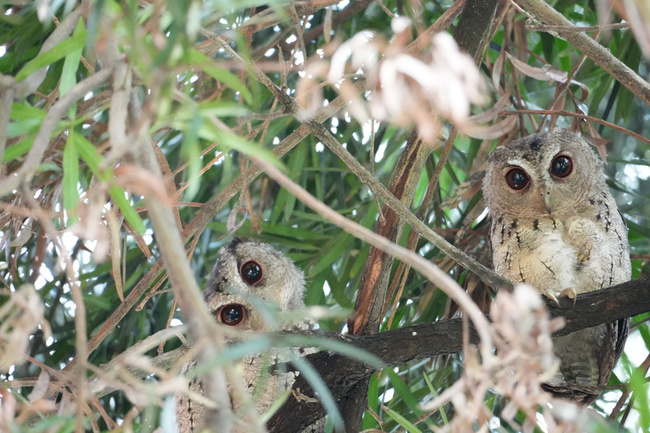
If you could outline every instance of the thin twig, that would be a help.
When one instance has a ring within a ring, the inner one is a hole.
[[[557,33],[573,46],[584,53],[599,66],[606,71],[646,104],[650,106],[650,84],[620,60],[615,57],[611,52],[583,32],[579,32],[563,30],[557,30]],[[516,0],[519,5],[545,24],[563,27],[575,27],[571,22],[546,2],[542,0]]]
[[[579,32],[602,31],[625,29],[631,28],[630,27],[629,23],[623,22],[617,23],[605,24],[594,26],[573,26],[551,25],[525,25],[526,30],[546,32],[556,32],[560,31],[567,32]]]
[[[79,360],[81,370],[76,372],[76,385],[75,397],[77,401],[76,414],[76,425],[75,432],[83,433],[83,427],[84,407],[86,403],[86,367],[88,355],[87,342],[86,310],[80,283],[73,266],[71,257],[65,245],[60,239],[58,231],[34,198],[34,193],[25,184],[22,193],[23,197],[31,207],[34,216],[39,222],[59,251],[59,258],[65,270],[68,286],[71,292],[72,299],[75,304],[74,320],[75,324],[75,336],[76,356]]]
[[[350,234],[398,259],[407,263],[439,287],[464,310],[474,323],[481,338],[482,354],[487,357],[491,352],[491,344],[490,325],[486,318],[477,306],[455,280],[432,263],[419,255],[377,234],[357,223],[346,218],[320,201],[267,161],[252,157],[256,164],[262,168],[266,174],[285,188],[321,216],[329,220]]]
[[[618,131],[622,132],[648,144],[650,144],[650,140],[628,129],[595,117],[563,110],[517,110],[513,111],[504,111],[498,114],[501,116],[508,116],[526,114],[553,115],[573,117],[586,120],[604,125]]]

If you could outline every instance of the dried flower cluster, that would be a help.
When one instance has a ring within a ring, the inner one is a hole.
[[[590,416],[585,409],[573,403],[556,400],[539,386],[551,378],[559,366],[559,360],[554,356],[552,334],[563,326],[561,318],[551,319],[537,291],[529,285],[522,284],[516,286],[513,292],[500,291],[491,306],[490,312],[493,323],[495,354],[479,354],[470,348],[465,350],[465,371],[462,378],[437,398],[423,405],[424,410],[435,410],[450,401],[458,410],[448,426],[450,432],[474,431],[474,427],[478,421],[482,431],[487,431],[490,420],[494,417],[492,411],[485,403],[485,397],[489,390],[505,397],[509,400],[500,414],[501,422],[507,422],[516,430],[532,433],[539,424],[538,411],[542,407],[543,420],[549,433],[585,431],[580,423],[588,421]],[[515,418],[520,412],[526,415],[523,425],[519,425]]]
[[[422,137],[428,140],[435,140],[439,130],[438,115],[442,115],[461,126],[467,123],[471,104],[481,104],[487,102],[487,86],[473,60],[466,54],[461,52],[452,36],[444,32],[436,34],[432,39],[429,52],[419,57],[408,53],[405,49],[410,33],[410,21],[402,16],[392,20],[392,29],[396,36],[390,43],[370,31],[362,31],[338,47],[331,57],[329,64],[323,60],[314,61],[305,70],[305,75],[297,86],[297,101],[311,113],[322,106],[322,97],[315,78],[324,79],[350,101],[349,111],[361,124],[371,118],[380,121],[388,121],[405,127],[416,124]],[[367,101],[363,100],[348,77],[350,73],[361,73],[366,77]]]
[[[49,337],[49,329],[43,320],[44,306],[40,297],[32,285],[25,284],[18,289],[0,309],[0,372],[5,373],[14,365],[23,363],[27,354],[31,335],[40,325],[44,325],[45,338]]]

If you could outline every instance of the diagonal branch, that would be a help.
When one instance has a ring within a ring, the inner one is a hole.
[[[327,337],[348,343],[376,355],[389,366],[399,365],[410,361],[426,359],[435,356],[459,353],[463,348],[463,319],[456,318],[401,328],[365,336],[355,336],[326,333]],[[559,307],[547,299],[547,307],[552,317],[563,316],[566,322],[566,326],[553,335],[565,335],[586,328],[645,313],[650,311],[650,276],[640,280],[625,283],[605,289],[579,295],[574,306],[570,300],[564,298]],[[340,401],[356,383],[373,374],[375,370],[369,366],[349,359],[342,355],[329,352],[319,352],[308,356],[308,360],[313,364],[323,379],[329,386],[333,396]],[[269,432],[298,432],[326,414],[321,405],[307,398],[301,399],[290,398],[272,418],[267,425]],[[313,392],[304,379],[299,377],[292,387],[306,397],[314,397]],[[479,340],[475,329],[470,329],[470,341],[476,344]]]
[[[611,75],[646,104],[650,106],[650,84],[617,58],[606,48],[584,33],[574,31],[575,26],[561,14],[546,2],[542,0],[515,0],[519,5],[546,25],[559,26],[557,33],[569,43],[574,46]]]

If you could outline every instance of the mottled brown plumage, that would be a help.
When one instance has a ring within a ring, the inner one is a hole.
[[[309,326],[303,322],[278,322],[278,313],[304,308],[304,275],[289,259],[269,245],[255,240],[243,241],[237,238],[220,250],[220,257],[212,271],[205,288],[204,297],[208,307],[218,322],[236,329],[243,335],[298,327],[303,329]],[[264,413],[294,380],[293,374],[279,371],[273,368],[275,364],[287,361],[287,353],[273,349],[263,354],[245,357],[237,364],[244,383],[254,401],[258,413]],[[178,427],[181,433],[193,433],[203,426],[204,406],[186,393],[176,393]],[[190,385],[190,391],[199,395],[204,395],[201,381],[195,380]],[[237,413],[243,404],[228,390],[233,410]],[[194,361],[182,367],[185,374],[196,366]],[[260,380],[263,369],[267,369],[269,374],[264,375],[264,380]],[[231,338],[229,343],[235,343],[240,338]],[[236,426],[235,431],[243,431]]]
[[[550,133],[535,134],[495,149],[489,159],[489,167],[482,187],[492,219],[490,236],[495,271],[513,282],[525,282],[552,299],[562,296],[574,297],[578,294],[600,289],[630,280],[631,272],[626,225],[606,184],[601,162],[585,141],[567,129],[557,129]],[[555,352],[561,361],[560,371],[544,386],[547,390],[559,396],[585,403],[592,403],[602,391],[620,354],[627,335],[627,319],[616,323],[604,324],[554,339]]]

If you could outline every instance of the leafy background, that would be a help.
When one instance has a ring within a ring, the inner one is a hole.
[[[90,365],[102,366],[147,336],[183,321],[171,285],[154,264],[162,253],[143,196],[165,197],[185,235],[185,245],[197,281],[204,282],[223,244],[231,239],[230,230],[238,221],[237,236],[260,238],[285,251],[307,275],[306,305],[331,307],[333,316],[318,323],[323,330],[347,331],[346,312],[353,310],[369,246],[318,215],[264,174],[247,185],[242,179],[252,165],[246,155],[279,148],[304,128],[305,122],[283,109],[283,103],[260,77],[245,70],[246,63],[256,65],[282,92],[294,98],[304,69],[364,29],[391,41],[393,14],[410,18],[412,40],[455,5],[449,1],[427,2],[405,1],[224,2],[170,1],[0,2],[0,64],[3,113],[11,112],[4,132],[2,182],[24,165],[48,111],[80,82],[98,73],[112,43],[120,49],[150,124],[146,131],[166,180],[153,182],[138,164],[137,150],[109,136],[111,111],[118,87],[108,78],[80,97],[58,120],[34,169],[20,187],[4,191],[0,217],[2,228],[2,305],[8,307],[21,285],[33,283],[44,306],[43,323],[30,334],[26,358],[2,367],[3,388],[10,389],[20,405],[14,415],[0,418],[11,431],[75,430],[74,410],[46,416],[28,396],[39,386],[36,380],[43,371],[50,376],[50,393],[39,392],[46,401],[54,391],[69,395],[74,385],[57,375],[78,355],[78,327],[72,279],[77,279],[85,308],[85,326],[88,337],[107,331],[88,355]],[[498,127],[498,139],[473,138],[460,134],[446,152],[442,148],[453,127],[444,122],[440,138],[429,145],[411,207],[433,229],[467,253],[488,265],[487,222],[478,184],[489,150],[497,144],[550,125],[579,127],[589,135],[606,139],[608,183],[629,226],[634,280],[648,273],[650,226],[650,146],[627,132],[647,136],[648,105],[569,43],[551,33],[529,28],[535,24],[508,2],[499,5],[481,67],[493,95],[484,110],[509,91],[507,110],[548,110],[543,114],[519,114],[515,128],[504,127],[502,115],[491,122]],[[452,408],[424,416],[417,403],[448,388],[463,372],[463,357],[457,354],[385,369],[371,379],[362,429],[425,431],[445,425],[454,415]],[[377,197],[343,161],[308,131],[280,161],[293,180],[337,212],[373,230],[379,218]],[[383,184],[388,186],[413,125],[358,121],[343,108],[322,121],[334,137]],[[631,375],[647,376],[649,337],[646,314],[634,318],[627,350],[610,384],[628,384],[628,391],[606,391],[593,407],[633,431],[650,430],[646,379],[629,384]],[[151,431],[162,423],[164,393],[134,400],[128,392],[117,391],[98,398],[88,396],[85,429]],[[419,274],[411,271],[380,329],[431,322],[457,313],[446,294]],[[626,27],[600,32],[596,39],[639,75],[648,78],[648,67],[642,52],[645,42]],[[486,287],[422,238],[414,249],[456,278],[485,310],[490,298]],[[600,23],[594,2],[555,1],[551,5],[576,25],[595,26]],[[503,50],[535,69],[548,65],[569,73],[582,87],[537,79],[504,58]],[[490,431],[516,431],[518,426],[499,420],[505,401],[493,393],[485,397],[494,417],[488,423]],[[6,84],[32,81],[39,85],[12,102]],[[68,19],[75,29],[48,47],[45,41]],[[430,201],[422,204],[440,158],[446,159]],[[584,114],[606,122],[578,121],[569,115],[553,116],[552,110]],[[134,113],[122,113],[128,131],[138,130]],[[323,86],[323,98],[330,102],[339,96],[334,86]],[[114,324],[111,316],[121,304],[128,312]],[[139,283],[143,289],[134,300],[122,301]],[[182,343],[174,337],[160,349],[168,352]],[[405,246],[411,230],[406,224],[398,242]],[[62,245],[69,250],[70,263],[61,265]],[[621,10],[608,15],[613,22],[621,22]],[[400,281],[396,262],[389,281]],[[224,49],[223,42],[241,56],[241,61]],[[45,65],[47,69],[41,82],[35,78]],[[13,317],[3,308],[4,323]],[[4,337],[0,351],[11,347]]]

